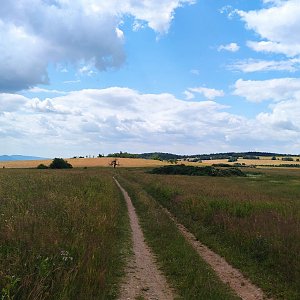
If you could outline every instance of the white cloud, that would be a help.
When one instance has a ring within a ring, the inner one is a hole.
[[[65,84],[74,84],[79,83],[82,81],[80,79],[77,79],[73,80],[69,80],[62,82]]]
[[[194,99],[195,97],[194,93],[191,92],[187,90],[182,93],[185,95],[185,99],[188,100]]]
[[[264,9],[249,11],[237,11],[241,18],[245,21],[247,28],[253,30],[261,37],[262,41],[256,42],[252,41],[247,44],[256,51],[261,51],[277,53],[282,53],[288,56],[295,56],[300,54],[300,9],[299,0],[294,0],[272,1],[268,0],[263,2],[267,5]]]
[[[263,71],[285,71],[294,72],[300,69],[300,58],[295,58],[293,59],[276,61],[274,60],[249,59],[236,61],[228,66],[228,70],[241,71],[247,73]]]
[[[260,81],[248,80],[244,80],[240,79],[236,82],[234,87],[235,89],[233,93],[235,95],[243,97],[252,102],[260,102],[268,100],[277,101],[281,101],[293,99],[300,99],[300,78],[280,78],[278,79],[273,79]]]
[[[34,88],[30,88],[28,91],[32,93],[43,93],[58,94],[66,94],[67,92],[56,90],[51,89],[47,89],[36,87],[32,87]]]
[[[141,94],[131,89],[115,87],[101,90],[85,90],[71,92],[65,95],[46,99],[30,98],[21,98],[26,100],[8,115],[0,115],[0,127],[5,136],[0,138],[1,145],[14,145],[15,149],[27,149],[27,153],[32,150],[32,144],[36,145],[35,151],[39,150],[40,155],[47,156],[56,155],[73,155],[80,149],[81,153],[87,149],[99,149],[105,147],[102,152],[114,151],[123,147],[131,151],[138,151],[138,149],[159,150],[170,150],[177,145],[191,145],[184,151],[192,151],[201,145],[205,147],[215,144],[215,140],[225,141],[225,136],[236,130],[243,121],[243,118],[224,112],[225,107],[212,101],[193,102],[182,101],[169,94]],[[13,96],[2,94],[3,99]]]
[[[192,69],[191,71],[190,69],[190,73],[194,75],[200,75],[200,71],[197,69]]]
[[[237,43],[232,43],[225,45],[221,45],[218,47],[218,51],[222,51],[223,50],[231,52],[235,52],[239,51],[240,47]]]
[[[183,93],[186,95],[186,99],[192,99],[195,97],[195,93],[203,95],[206,98],[210,100],[213,100],[218,97],[222,97],[225,95],[223,90],[219,90],[210,88],[202,87],[196,87],[194,88],[189,88]]]
[[[260,113],[257,117],[257,119],[261,125],[265,127],[272,128],[276,130],[290,131],[290,134],[295,134],[296,132],[300,133],[300,120],[299,116],[300,108],[300,103],[299,99],[294,99],[286,101],[283,101],[274,105],[270,113]]]
[[[125,57],[123,46],[125,41],[123,32],[119,27],[124,17],[130,15],[136,20],[142,22],[160,34],[166,33],[174,16],[174,12],[177,8],[186,4],[193,4],[192,0],[171,0],[161,1],[155,0],[151,1],[145,0],[138,1],[134,0],[126,0],[122,1],[114,0],[107,1],[91,0],[79,0],[75,1],[63,0],[25,0],[21,1],[5,1],[1,3],[0,16],[0,34],[1,38],[0,45],[0,91],[5,92],[27,89],[38,84],[44,84],[48,83],[47,67],[49,63],[60,64],[70,63],[80,67],[83,61],[85,65],[92,63],[94,68],[101,71],[110,68],[118,68],[124,63]]]
[[[20,109],[25,104],[28,99],[25,97],[20,95],[10,94],[1,94],[0,92],[0,115],[7,112],[12,112]]]
[[[107,89],[97,90],[84,90],[71,92],[65,95],[43,99],[36,98],[30,99],[19,95],[5,94],[0,94],[0,134],[1,152],[6,153],[12,153],[18,149],[18,153],[39,155],[47,157],[86,154],[106,153],[119,150],[135,152],[152,151],[161,151],[183,153],[197,153],[223,151],[239,151],[253,149],[281,152],[299,152],[300,136],[300,95],[296,90],[287,97],[278,99],[269,107],[269,111],[260,113],[255,117],[250,119],[227,112],[228,108],[213,101],[183,101],[170,94],[143,94],[127,88],[112,87]],[[289,84],[290,88],[298,83]],[[274,96],[280,91],[273,91]],[[261,83],[266,86],[266,81]]]

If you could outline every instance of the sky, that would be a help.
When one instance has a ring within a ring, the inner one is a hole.
[[[93,155],[124,151],[135,153],[160,151],[181,154],[193,154],[238,151],[259,151],[300,154],[300,0],[92,0],[6,0],[0,7],[0,154],[17,154],[50,157],[70,157],[78,155]]]

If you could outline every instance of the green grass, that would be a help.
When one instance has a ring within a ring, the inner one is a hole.
[[[147,174],[142,170],[128,170],[122,174],[131,181],[135,181],[139,189],[143,189],[162,205],[172,212],[197,238],[223,256],[232,264],[237,267],[268,294],[276,298],[289,299],[300,299],[300,172],[296,170],[266,170],[256,176],[241,178],[223,178],[155,175]]]
[[[129,234],[129,224],[125,202],[112,179],[110,172],[104,169],[74,170],[6,170],[0,170],[0,295],[2,300],[15,299],[115,299],[118,292],[118,284],[123,273],[125,259],[130,249]]]
[[[167,276],[168,280],[175,289],[178,295],[178,299],[223,299],[237,299],[228,288],[217,277],[214,272],[198,255],[192,247],[177,230],[176,226],[162,210],[156,201],[141,189],[140,185],[134,183],[135,177],[131,178],[127,176],[127,171],[118,170],[121,174],[117,178],[130,195],[137,212],[147,243],[153,251],[164,274]],[[127,180],[128,178],[133,180]]]

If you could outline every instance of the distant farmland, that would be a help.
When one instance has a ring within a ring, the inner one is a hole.
[[[73,167],[108,167],[110,162],[115,158],[103,157],[105,158],[77,158],[75,159],[71,158],[67,159],[69,163],[71,163]],[[156,160],[140,159],[121,158],[117,158],[119,163],[119,167],[148,167],[164,165],[167,163]],[[41,164],[49,165],[52,160],[37,160],[33,161],[8,161],[0,162],[0,168],[34,168]]]
[[[300,168],[300,162],[295,159],[294,157],[294,161],[284,161],[280,159],[272,160],[271,157],[262,157],[256,160],[246,159],[239,159],[235,162],[230,162],[226,159],[204,160],[201,162],[194,162],[179,160],[177,162],[178,164],[195,165],[201,166],[201,165],[224,164],[228,164],[233,165],[237,163],[248,165],[260,166],[287,165],[299,165]],[[119,167],[152,167],[166,165],[171,163],[166,160],[162,161],[149,159],[135,158],[117,158],[119,163]],[[100,158],[67,158],[68,162],[72,164],[73,167],[108,167],[111,161],[116,158],[108,157],[102,157]],[[27,160],[25,161],[0,161],[0,168],[34,168],[41,164],[49,165],[52,160]]]

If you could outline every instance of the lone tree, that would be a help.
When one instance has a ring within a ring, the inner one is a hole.
[[[52,162],[49,167],[49,168],[54,169],[66,169],[73,168],[72,165],[65,160],[61,158],[54,158]]]
[[[117,159],[112,160],[109,164],[109,165],[113,166],[113,168],[117,168],[115,167],[120,165]]]

